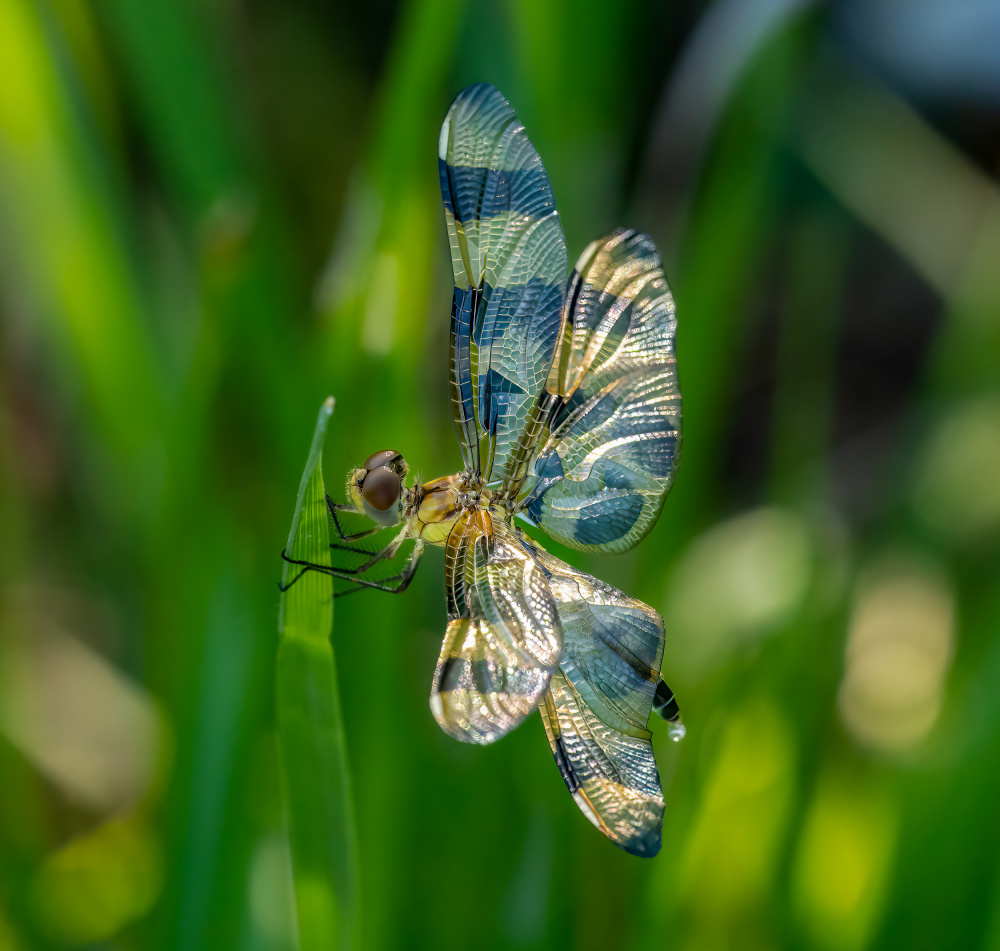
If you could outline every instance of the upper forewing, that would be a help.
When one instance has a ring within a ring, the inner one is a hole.
[[[653,704],[663,651],[663,623],[654,610],[595,578],[579,572],[546,553],[541,553],[563,628],[563,655],[540,709],[554,757],[570,792],[588,819],[618,845],[631,853],[644,856],[656,855],[660,847],[664,802],[647,723]]]
[[[446,583],[448,590],[449,622],[432,684],[431,709],[443,730],[467,742],[490,743],[518,725],[535,709],[548,686],[561,654],[561,630],[556,607],[543,570],[513,530],[504,522],[481,510],[459,521],[446,548]]]
[[[510,105],[494,87],[482,83],[465,89],[452,104],[442,127],[439,144],[439,167],[455,284],[450,343],[450,376],[453,413],[466,467],[489,480],[502,478],[525,422],[549,372],[568,272],[565,242],[550,183],[540,159]]]
[[[552,402],[549,434],[520,493],[520,506],[526,515],[562,543],[580,550],[626,550],[642,538],[656,519],[674,475],[680,447],[681,409],[674,348],[676,321],[674,306],[655,247],[646,235],[620,230],[591,245],[582,255],[570,279],[556,355],[546,385],[546,399]]]

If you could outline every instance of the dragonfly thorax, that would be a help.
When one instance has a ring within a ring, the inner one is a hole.
[[[494,502],[493,492],[484,486],[481,479],[471,478],[467,472],[436,479],[415,487],[408,492],[404,492],[403,517],[406,521],[410,535],[431,544],[445,544],[452,529],[461,517],[472,510],[491,508]]]
[[[459,507],[467,510],[479,507],[489,507],[493,500],[493,492],[485,486],[481,477],[464,473],[457,489]]]

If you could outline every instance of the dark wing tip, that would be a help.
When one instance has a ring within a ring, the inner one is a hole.
[[[642,858],[653,858],[660,852],[662,841],[662,834],[661,829],[658,825],[656,828],[648,830],[644,835],[620,841],[611,840],[629,854]]]

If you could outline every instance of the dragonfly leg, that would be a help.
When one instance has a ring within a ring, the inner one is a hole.
[[[302,570],[286,585],[279,585],[279,590],[285,592],[308,571],[317,571],[335,578],[347,581],[356,586],[347,591],[335,593],[335,598],[363,588],[370,588],[399,594],[407,588],[415,573],[423,552],[424,544],[422,540],[418,539],[404,569],[400,573],[375,581],[357,577],[358,573],[371,567],[392,549],[397,550],[403,539],[399,539],[388,546],[366,565],[356,569],[342,569],[290,558],[283,550],[282,557],[288,563],[303,566]],[[394,581],[399,582],[395,586],[389,583]]]
[[[355,578],[344,578],[356,586],[343,591],[335,592],[334,597],[339,597],[369,588],[395,594],[401,593],[407,589],[415,574],[422,554],[423,543],[418,541],[405,568],[399,573],[376,582]],[[389,583],[394,581],[399,582],[394,585]]]
[[[401,580],[403,576],[402,572],[393,575],[388,576],[377,581],[369,581],[366,579],[342,579],[347,581],[354,586],[342,591],[335,592],[334,597],[338,597],[364,590],[369,587],[374,585],[379,590],[384,590],[392,593],[396,593],[396,588],[389,583]]]
[[[301,571],[296,574],[288,583],[284,585],[279,582],[278,587],[280,592],[283,593],[287,592],[307,571],[311,570],[311,567],[304,567]]]
[[[408,530],[405,525],[396,537],[386,546],[381,550],[375,553],[366,561],[362,564],[353,568],[324,565],[291,558],[284,549],[282,553],[282,559],[290,563],[304,566],[306,570],[316,570],[336,577],[347,578],[365,573],[381,561],[395,556],[401,546],[408,538]],[[423,541],[418,538],[414,550],[414,554],[423,548]],[[300,572],[295,580],[302,576]],[[286,585],[282,590],[288,590]]]
[[[290,564],[301,565],[307,570],[313,570],[338,577],[348,577],[362,574],[372,568],[380,561],[393,556],[398,548],[397,544],[393,543],[376,553],[364,563],[356,567],[339,567],[315,563],[291,558],[283,549],[282,554],[282,559]]]
[[[287,555],[286,551],[282,550],[282,558],[287,562],[304,566],[306,570],[314,570],[337,577],[349,577],[365,573],[382,560],[394,557],[402,544],[409,537],[405,526],[396,537],[383,549],[375,553],[365,562],[355,567],[337,567],[293,559]],[[301,577],[301,572],[293,581]],[[282,590],[288,590],[286,585]]]
[[[393,558],[403,543],[408,537],[408,530],[405,526],[398,535],[387,546],[375,553],[365,562],[353,568],[333,568],[333,571],[341,575],[356,575],[365,573],[382,560]]]
[[[337,511],[349,511],[358,514],[354,506],[347,503],[336,503],[328,493],[325,497],[328,511],[341,540],[349,544],[367,537],[374,535],[383,530],[384,526],[378,526],[354,533],[345,533],[340,523],[337,515]]]
[[[356,555],[367,555],[369,557],[375,553],[370,549],[362,547],[357,547],[350,545],[346,545],[335,543],[331,543],[329,547],[334,550],[343,551]]]

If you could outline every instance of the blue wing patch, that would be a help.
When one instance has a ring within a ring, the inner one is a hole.
[[[622,229],[591,245],[582,255],[570,280],[555,361],[547,382],[547,393],[558,397],[549,414],[549,434],[521,491],[519,504],[532,520],[556,539],[576,549],[624,551],[633,546],[655,522],[676,469],[680,445],[680,400],[674,352],[676,321],[673,304],[654,245],[646,236]]]
[[[492,86],[480,84],[465,89],[454,101],[442,126],[439,144],[439,173],[455,283],[451,333],[451,386],[453,413],[466,468],[490,482],[502,478],[551,365],[567,277],[566,247],[548,176],[521,123],[503,96]]]

